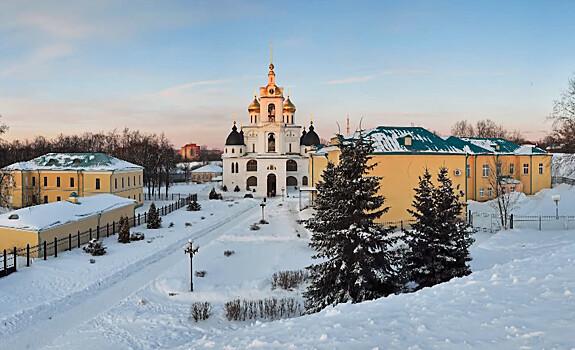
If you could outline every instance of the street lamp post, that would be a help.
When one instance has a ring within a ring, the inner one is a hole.
[[[560,199],[560,195],[558,194],[552,196],[552,200],[555,202],[556,208],[556,217],[557,221],[559,219],[559,215],[558,206]]]
[[[189,254],[190,260],[190,291],[193,292],[193,256],[198,252],[199,248],[200,247],[194,247],[193,245],[193,241],[190,239],[185,247],[185,254]]]
[[[284,200],[284,194],[285,188],[282,187],[281,189],[282,193],[282,203]]]
[[[260,205],[262,210],[262,217],[261,222],[262,224],[265,223],[265,218],[264,211],[266,204],[266,200],[265,197]]]

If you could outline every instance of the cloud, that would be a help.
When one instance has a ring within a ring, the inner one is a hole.
[[[24,57],[22,57],[18,60],[7,63],[4,63],[0,69],[0,76],[6,76],[20,74],[25,74],[35,67],[41,66],[49,62],[72,54],[74,50],[72,46],[64,43],[55,44],[39,47]]]
[[[207,86],[215,86],[223,84],[228,82],[228,80],[222,79],[216,80],[207,80],[190,82],[178,85],[159,91],[157,95],[164,97],[177,97],[191,89],[198,87]]]
[[[346,77],[346,78],[330,80],[324,83],[330,85],[338,85],[351,84],[362,83],[374,80],[381,76],[400,75],[424,75],[429,74],[429,71],[421,69],[392,69],[388,70],[378,71],[374,73],[366,75]]]

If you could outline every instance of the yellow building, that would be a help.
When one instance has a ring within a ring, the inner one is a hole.
[[[467,166],[466,171],[468,199],[484,201],[494,198],[495,192],[494,187],[498,180],[500,184],[503,183],[507,190],[522,192],[529,195],[534,194],[542,189],[551,187],[551,167],[552,155],[534,145],[525,145],[521,146],[501,138],[459,138],[451,136],[447,141],[465,151],[467,159]]]
[[[28,243],[31,247],[42,246],[45,240],[47,244],[47,254],[52,255],[54,251],[53,242],[56,237],[59,242],[59,250],[67,250],[69,234],[74,238],[72,245],[77,246],[77,233],[81,232],[81,245],[89,241],[89,236],[84,233],[92,229],[95,234],[98,227],[103,228],[108,224],[117,223],[122,216],[132,218],[136,204],[135,200],[121,197],[110,194],[100,194],[84,198],[72,196],[63,201],[39,205],[20,209],[0,215],[0,252],[4,249],[10,251],[15,247],[19,249],[25,248]],[[34,249],[35,255],[40,256],[44,253],[39,249]]]
[[[501,163],[508,168],[510,163],[514,163],[516,177],[520,184],[515,186],[507,176],[504,180],[507,186],[513,186],[517,191],[524,190],[527,195],[551,186],[550,165],[551,156],[536,147],[528,146],[518,146],[505,140],[505,147],[514,148],[509,152],[500,152],[475,145],[472,141],[455,138],[444,139],[421,127],[391,127],[382,126],[364,131],[363,135],[373,141],[374,149],[371,162],[376,164],[369,175],[382,177],[379,193],[386,198],[386,206],[390,207],[389,211],[379,219],[380,222],[410,220],[412,216],[406,211],[412,208],[414,190],[418,185],[419,178],[427,167],[435,179],[438,171],[442,166],[447,168],[454,184],[464,192],[463,203],[469,199],[488,200],[489,189],[487,185],[488,178],[477,177],[477,169],[483,169],[483,165],[490,162],[494,164]],[[321,179],[322,173],[329,161],[337,163],[339,158],[339,148],[333,144],[317,151],[310,156],[310,178],[314,187]],[[523,173],[524,164],[528,164],[527,173]],[[484,197],[479,196],[483,187]],[[535,173],[531,171],[535,165]]]
[[[102,153],[50,153],[29,161],[16,163],[5,167],[13,174],[13,183],[10,190],[12,208],[19,208],[42,203],[50,203],[67,199],[73,191],[81,197],[104,193],[110,193],[119,196],[136,200],[139,206],[143,203],[143,167],[116,158]]]

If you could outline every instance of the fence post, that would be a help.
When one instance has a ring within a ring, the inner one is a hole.
[[[96,228],[97,238],[98,241],[100,238],[100,227],[99,224]]]
[[[79,249],[81,245],[80,238],[80,230],[78,230],[77,235],[77,245]]]
[[[106,225],[106,237],[109,237],[109,221]]]
[[[72,244],[71,242],[72,238],[71,234],[69,234],[68,241],[69,250],[70,252],[72,248]]]
[[[92,230],[93,229],[89,228],[89,237],[91,241],[92,239]]]
[[[133,227],[134,227],[138,226],[136,224],[136,217],[134,213],[133,222]]]
[[[14,268],[14,272],[18,271],[17,270],[17,249],[15,246],[13,249],[13,254]]]
[[[27,263],[27,267],[31,266],[30,265],[30,246],[28,243],[26,249]]]
[[[138,223],[138,227],[140,224],[140,213],[138,213],[137,217]]]
[[[542,228],[542,220],[540,215],[539,217],[539,229],[541,232]]]
[[[514,214],[510,214],[510,229],[514,229]]]
[[[54,257],[57,257],[58,249],[57,245],[58,243],[57,237],[54,237]]]
[[[400,221],[401,230],[402,230],[403,232],[404,228],[403,220]]]
[[[112,228],[113,226],[112,231],[112,235],[114,235],[116,230],[115,227],[115,221],[113,221],[113,223]]]
[[[144,223],[147,223],[147,214],[148,213],[144,212]]]
[[[7,253],[5,248],[3,251],[3,264],[4,272],[7,273]]]
[[[471,227],[472,225],[472,214],[471,210],[468,210],[468,223]]]
[[[43,244],[43,250],[44,260],[47,260],[47,241],[44,241]]]

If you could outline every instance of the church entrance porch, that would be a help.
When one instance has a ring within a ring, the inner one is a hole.
[[[268,197],[272,197],[276,196],[276,175],[274,174],[268,174],[267,179],[267,195]]]

